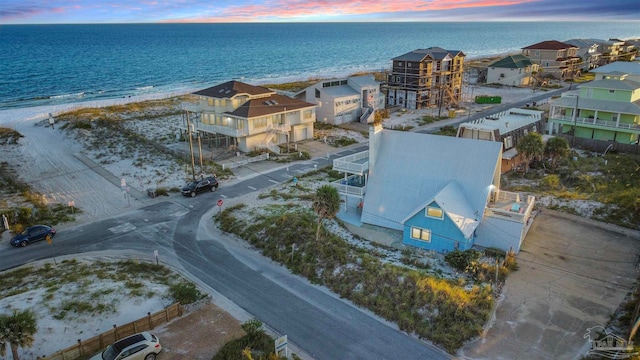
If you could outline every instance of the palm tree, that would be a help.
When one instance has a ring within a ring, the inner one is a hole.
[[[316,242],[319,241],[320,226],[323,219],[330,219],[334,217],[339,210],[340,204],[340,198],[337,189],[330,185],[324,185],[317,189],[312,207],[318,216],[318,220],[316,234]]]
[[[34,335],[37,331],[37,322],[35,313],[30,310],[26,310],[22,311],[14,310],[12,315],[0,315],[0,355],[4,356],[6,352],[6,344],[9,343],[14,360],[19,360],[18,349],[20,347],[25,348],[32,347],[34,340]]]
[[[568,157],[570,150],[568,141],[564,138],[560,137],[553,137],[546,142],[544,153],[551,157],[551,162],[552,170],[555,170],[556,166],[557,160]]]
[[[519,140],[516,146],[517,152],[524,157],[525,161],[525,172],[528,172],[530,162],[535,158],[542,156],[544,153],[544,143],[540,134],[535,132],[529,132],[526,136]]]

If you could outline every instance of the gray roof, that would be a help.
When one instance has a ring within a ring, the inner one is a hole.
[[[603,100],[579,97],[577,106],[579,109],[590,110],[597,110],[599,111],[626,114],[640,115],[640,100],[632,103],[630,102],[626,102],[607,100]],[[563,96],[552,101],[552,106],[557,106],[561,107],[574,108],[576,105],[576,101],[575,97]]]
[[[418,62],[423,61],[426,57],[430,57],[436,60],[440,60],[444,59],[448,55],[454,57],[458,55],[467,56],[459,50],[446,50],[442,48],[438,47],[431,47],[426,49],[417,49],[408,53],[394,58],[391,60],[400,60]]]
[[[334,86],[325,88],[321,88],[320,91],[324,92],[329,95],[333,97],[338,98],[348,96],[359,96],[359,92],[347,85],[341,85],[339,86]]]
[[[464,193],[456,181],[451,181],[440,190],[436,195],[418,206],[407,216],[403,219],[403,223],[408,220],[427,206],[433,202],[435,202],[453,222],[463,234],[465,238],[469,238],[480,223],[479,220],[482,215],[482,211],[475,213],[465,196]]]
[[[350,77],[349,76],[348,81],[361,88],[370,87],[374,87],[379,88],[380,86],[380,82],[376,81],[373,75],[362,75],[360,76],[356,76]]]
[[[571,39],[563,42],[565,43],[582,48],[591,47],[599,44],[593,39]]]
[[[597,88],[615,90],[619,90],[632,91],[640,88],[640,82],[629,80],[600,79],[602,80],[594,80],[582,86],[588,88]]]
[[[624,74],[640,75],[640,62],[631,62],[617,61],[600,67],[594,69],[590,72],[599,73],[623,72]]]
[[[376,160],[371,169],[369,176],[362,215],[362,222],[375,225],[399,230],[403,230],[403,222],[422,205],[434,199],[444,202],[443,209],[448,213],[469,218],[469,211],[482,213],[485,207],[493,177],[500,160],[503,143],[480,140],[476,140],[384,129],[378,141]],[[466,200],[469,205],[461,205],[462,199]],[[449,185],[453,181],[457,184]],[[455,190],[460,192],[454,195]]]

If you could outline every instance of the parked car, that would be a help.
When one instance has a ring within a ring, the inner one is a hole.
[[[13,237],[10,241],[11,245],[18,247],[18,246],[23,247],[31,243],[43,240],[47,238],[47,236],[54,237],[57,231],[51,226],[47,225],[35,225],[25,229],[25,230],[18,234]]]
[[[207,191],[216,191],[219,185],[217,180],[215,176],[211,176],[199,180],[190,182],[182,188],[182,195],[187,196],[195,197],[199,193]]]
[[[108,346],[103,352],[94,356],[89,360],[155,360],[157,355],[161,352],[162,348],[158,339],[156,336],[147,332],[142,332],[130,336],[117,341],[113,344]]]

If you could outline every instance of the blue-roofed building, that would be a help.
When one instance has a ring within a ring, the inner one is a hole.
[[[365,184],[353,187],[335,184],[346,201],[358,189],[362,197],[361,222],[366,225],[396,231],[405,245],[446,253],[455,249],[466,250],[474,246],[491,247],[518,252],[531,222],[531,214],[534,203],[533,196],[522,200],[518,194],[500,191],[502,143],[495,142],[389,130],[375,125],[370,131],[368,152],[362,152],[368,156],[366,165],[359,153],[334,160],[334,170],[348,173],[349,169],[368,170],[364,176]]]

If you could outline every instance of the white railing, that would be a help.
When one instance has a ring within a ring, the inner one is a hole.
[[[363,175],[368,169],[369,165],[368,161],[369,155],[369,151],[368,150],[343,157],[333,160],[333,170],[349,173]],[[367,161],[359,161],[359,160],[367,159]]]
[[[186,111],[193,112],[201,112],[202,108],[201,108],[200,104],[191,103],[183,102],[181,105],[181,109]]]
[[[520,196],[518,193],[499,190],[498,193],[497,200],[495,201],[499,202],[501,201],[520,202]]]
[[[237,129],[225,126],[199,123],[196,123],[196,130],[201,130],[207,132],[213,133],[217,133],[234,137],[238,137],[247,136],[250,132],[246,129]]]
[[[640,130],[640,124],[631,123],[627,123],[612,121],[603,120],[587,118],[576,118],[575,121],[576,124],[587,125],[593,125],[623,129]],[[569,123],[574,123],[574,118],[567,116],[553,116],[550,120],[558,120],[565,121]]]
[[[348,181],[343,180],[339,180],[331,182],[330,185],[336,188],[341,195],[350,195],[354,196],[363,197],[366,192],[366,185],[360,186],[348,185]],[[352,177],[346,178],[348,179]]]
[[[291,125],[288,123],[284,123],[286,124],[271,124],[267,129],[267,131],[288,132],[291,130]]]

